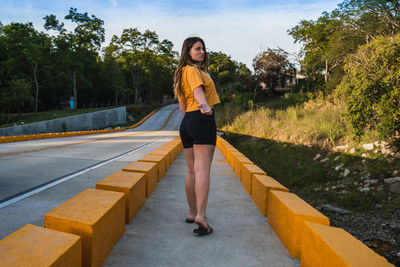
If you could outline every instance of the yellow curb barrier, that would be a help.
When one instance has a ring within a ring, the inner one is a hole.
[[[96,184],[96,189],[100,189],[105,190],[121,192],[125,194],[125,223],[127,224],[131,223],[138,213],[140,208],[145,204],[146,198],[146,186],[145,173],[144,173],[117,171]]]
[[[166,148],[166,150],[170,150],[172,154],[171,155],[173,156],[173,160],[174,162],[177,157],[178,157],[179,153],[178,145],[176,144],[174,144],[168,143],[164,145],[160,148],[162,149]]]
[[[175,158],[175,154],[174,149],[171,148],[171,147],[163,145],[163,146],[160,147],[155,150],[156,151],[167,151],[169,153],[170,157],[170,162],[169,166],[170,165],[174,162]]]
[[[13,142],[15,142],[16,136],[5,136],[4,143]]]
[[[234,170],[234,166],[235,164],[236,158],[243,157],[245,157],[245,155],[240,152],[236,150],[237,151],[231,151],[230,153],[228,162],[233,170]]]
[[[158,169],[158,181],[160,181],[165,174],[166,170],[166,168],[165,157],[162,155],[151,155],[149,154],[138,160],[140,162],[150,162],[157,163]]]
[[[7,143],[12,142],[27,141],[41,139],[51,138],[66,137],[83,135],[96,134],[115,132],[123,131],[127,129],[124,128],[119,128],[121,129],[100,130],[82,131],[71,132],[38,134],[17,136],[4,136],[10,138],[6,138],[0,137],[0,143]],[[137,123],[128,127],[130,129],[136,128],[142,124],[150,117],[156,112],[160,109],[158,108],[157,108],[147,115],[141,120]],[[36,137],[40,136],[40,138]]]
[[[226,145],[228,146],[225,146],[225,153],[224,155],[228,162],[231,162],[232,152],[240,152],[237,149],[230,145]]]
[[[82,237],[82,260],[83,266],[101,266],[114,246],[125,231],[125,195],[122,193],[89,188],[49,212],[45,216],[44,226],[47,228],[78,235]]]
[[[329,219],[317,210],[293,193],[271,190],[270,192],[268,204],[268,222],[269,224],[288,251],[291,256],[300,259],[301,253],[302,236],[305,228],[305,221],[309,221],[327,225],[329,225]]]
[[[343,229],[328,226],[310,222],[305,222],[305,225],[302,242],[301,259],[301,267],[316,266],[332,267],[337,266],[368,267],[384,267],[395,266],[388,262],[385,258],[377,254],[376,253]]]
[[[166,144],[176,144],[178,148],[178,155],[183,149],[183,145],[180,138],[181,137],[177,137],[175,138],[168,143]]]
[[[171,156],[169,151],[161,150],[156,149],[156,150],[153,151],[148,154],[153,155],[163,155],[165,157],[166,163],[166,171],[168,171],[169,167],[172,163],[172,161]]]
[[[234,166],[233,171],[234,169],[235,174],[240,181],[241,179],[241,169],[243,168],[243,164],[254,164],[251,160],[246,157],[236,157],[234,163],[235,161]]]
[[[25,141],[25,136],[23,135],[18,135],[20,136],[15,136],[15,142],[20,142]]]
[[[252,198],[254,202],[259,208],[262,215],[267,215],[269,224],[288,251],[291,256],[301,259],[301,267],[316,266],[357,266],[361,267],[368,266],[393,266],[382,257],[370,249],[355,238],[350,234],[339,228],[330,227],[328,218],[294,194],[288,193],[288,189],[280,184],[272,178],[268,176],[260,174],[253,174],[251,179],[246,176],[243,186],[248,188],[252,188]],[[217,136],[217,141],[216,145],[227,160],[236,149],[220,136]],[[234,158],[234,169],[236,176],[242,179],[246,171],[242,166],[247,166],[251,165],[246,162],[248,159],[239,155]],[[248,185],[249,181],[253,185]],[[239,171],[236,169],[240,166]]]
[[[81,266],[82,241],[80,236],[47,229],[33,225],[28,224],[1,240],[0,241],[0,266],[30,266],[34,267],[39,266],[55,266],[60,267]]]
[[[157,185],[158,179],[158,168],[157,163],[151,162],[140,162],[136,161],[126,166],[122,169],[123,171],[145,173],[146,185],[146,198],[150,197],[151,194],[154,190]]]
[[[251,197],[252,194],[252,185],[253,175],[256,174],[261,174],[266,175],[266,173],[260,168],[256,165],[252,164],[245,164],[242,164],[241,172],[240,170],[241,176],[240,174],[242,184],[244,188]]]
[[[271,177],[266,175],[254,174],[253,178],[252,193],[252,199],[255,204],[259,209],[260,213],[264,216],[268,216],[268,205],[269,195],[271,190],[275,190],[288,192],[289,190]]]

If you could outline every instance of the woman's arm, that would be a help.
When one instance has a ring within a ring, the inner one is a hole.
[[[180,110],[181,111],[183,115],[185,115],[187,106],[185,102],[179,102],[179,106]]]
[[[204,93],[203,88],[200,86],[193,90],[193,93],[195,100],[199,103],[198,107],[200,108],[201,113],[208,115],[212,115],[212,109],[208,106]]]

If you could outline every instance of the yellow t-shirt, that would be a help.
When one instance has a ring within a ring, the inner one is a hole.
[[[184,97],[179,97],[179,102],[185,102],[187,106],[186,112],[198,110],[200,109],[197,107],[199,104],[195,99],[193,94],[193,90],[198,87],[202,86],[207,103],[210,107],[221,102],[216,91],[214,83],[208,73],[198,69],[198,68],[193,66],[187,65],[182,68],[182,86]]]

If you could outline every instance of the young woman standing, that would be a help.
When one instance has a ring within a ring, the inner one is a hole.
[[[195,37],[190,37],[185,40],[183,44],[180,60],[174,78],[174,92],[179,101],[179,107],[184,116],[180,126],[180,136],[183,144],[188,170],[185,181],[185,188],[189,209],[189,214],[186,220],[187,224],[195,222],[199,227],[193,231],[200,235],[205,235],[213,232],[212,227],[207,223],[206,216],[206,211],[210,182],[210,169],[216,143],[216,127],[213,106],[220,102],[215,86],[207,71],[208,69],[208,57],[204,42],[201,38]]]

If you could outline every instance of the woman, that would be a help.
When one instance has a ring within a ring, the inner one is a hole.
[[[174,78],[174,92],[179,101],[179,107],[184,116],[180,126],[180,136],[183,144],[188,170],[185,182],[185,188],[189,209],[189,214],[185,221],[188,223],[196,223],[199,227],[193,231],[200,235],[212,234],[213,230],[206,220],[206,210],[210,181],[210,169],[216,142],[216,127],[213,106],[220,102],[214,83],[207,72],[208,66],[208,58],[204,42],[201,38],[195,37],[190,37],[185,40],[183,44],[180,60]]]

